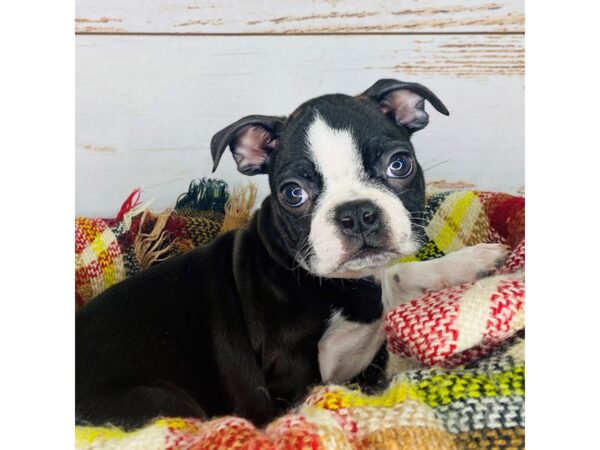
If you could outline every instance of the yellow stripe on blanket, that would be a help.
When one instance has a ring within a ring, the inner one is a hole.
[[[463,219],[469,207],[473,201],[473,197],[469,196],[461,195],[455,200],[452,196],[445,201],[440,207],[426,228],[428,236],[435,242],[439,249],[445,253],[456,250],[462,246],[458,245],[452,245],[454,242]]]
[[[132,434],[132,432],[127,432],[119,428],[103,427],[76,426],[75,431],[75,441],[76,447],[92,443],[99,440],[112,439],[121,439]]]
[[[434,215],[425,228],[426,235],[428,240],[416,255],[408,255],[391,262],[389,266],[399,263],[417,261],[431,258],[438,250],[446,254],[459,249],[482,242],[487,242],[490,226],[487,215],[476,191],[456,192],[449,194],[437,209]]]
[[[486,215],[478,196],[475,192],[457,192],[449,195],[439,208],[426,228],[426,232],[430,239],[434,241],[440,250],[446,253],[454,251],[476,242],[483,242],[489,228]]]
[[[468,398],[475,399],[484,397],[489,398],[500,396],[524,396],[524,366],[517,366],[510,370],[488,375],[467,373],[463,374],[453,373],[445,373],[436,375],[418,382],[419,399],[434,408],[441,405],[446,405],[455,401]]]
[[[192,434],[199,430],[198,422],[187,420],[180,418],[162,418],[149,423],[145,427],[131,431],[125,431],[119,428],[113,427],[103,427],[77,426],[75,429],[75,447],[79,449],[87,448],[142,448],[145,450],[163,450],[168,436],[173,435],[174,430]]]
[[[352,390],[339,386],[329,386],[313,392],[312,397],[314,401],[313,405],[324,409],[335,410],[343,408],[368,407],[390,407],[410,400],[424,403],[431,407],[435,407],[448,404],[454,401],[469,398],[475,399],[484,397],[489,398],[499,396],[524,396],[524,366],[518,366],[507,371],[489,374],[457,373],[445,373],[435,374],[417,382],[411,382],[400,379],[396,381],[383,393],[379,395],[366,395],[357,390]]]
[[[321,395],[317,394],[318,399],[315,403],[315,406],[326,409],[334,410],[344,408],[368,406],[373,407],[389,407],[409,400],[420,401],[418,390],[415,385],[408,383],[398,383],[391,387],[382,394],[371,396],[364,394],[357,390],[350,390],[340,386],[331,386]]]

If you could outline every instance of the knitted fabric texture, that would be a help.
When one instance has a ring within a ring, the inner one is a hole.
[[[245,419],[234,417],[222,417],[207,421],[185,418],[161,418],[136,431],[126,432],[117,428],[105,427],[76,427],[76,449],[150,449],[163,450],[287,449],[291,450],[312,449],[515,449],[524,448],[524,338],[518,333],[491,354],[468,367],[456,368],[450,372],[439,369],[420,369],[396,375],[386,390],[379,395],[368,396],[348,387],[332,385],[316,387],[302,405],[271,423],[264,429],[258,429]]]
[[[513,251],[498,273],[478,281],[426,294],[399,306],[385,316],[385,327],[391,356],[389,369],[394,378],[387,390],[379,395],[367,396],[351,386],[317,386],[301,405],[260,430],[242,418],[223,417],[204,422],[196,419],[178,418],[161,418],[136,431],[127,432],[111,427],[76,427],[76,446],[82,449],[225,449],[229,448],[258,449],[516,449],[524,446],[524,198],[497,193],[470,191],[429,192],[424,224],[427,240],[418,253],[403,261],[431,259],[479,242],[497,242],[509,245]],[[112,282],[116,277],[108,270],[99,280],[97,290]],[[101,220],[97,227],[105,233]],[[113,245],[115,262],[119,258]],[[128,259],[122,256],[126,268]]]
[[[105,219],[77,217],[75,223],[76,309],[115,283],[171,256],[183,253],[197,246],[208,243],[219,234],[247,223],[256,198],[256,188],[253,184],[243,187],[237,187],[231,195],[225,182],[220,180],[200,179],[191,182],[189,190],[178,198],[175,208],[157,214],[139,205],[139,189],[134,190],[125,201],[115,219]]]
[[[388,340],[388,350],[395,355],[416,360],[426,365],[438,365],[450,368],[483,355],[524,327],[524,306],[525,288],[524,199],[520,197],[471,191],[467,192],[438,193],[430,196],[425,216],[427,221],[425,230],[428,240],[416,256],[404,258],[405,261],[431,259],[466,246],[482,242],[499,242],[511,246],[512,250],[503,266],[496,275],[436,292],[430,292],[419,298],[405,303],[388,313],[385,319],[385,327]]]
[[[89,299],[97,295],[104,290],[119,281],[123,280],[127,275],[122,251],[115,233],[104,220],[80,217],[75,220],[75,252],[76,256],[75,267],[75,277],[76,307],[80,307]]]

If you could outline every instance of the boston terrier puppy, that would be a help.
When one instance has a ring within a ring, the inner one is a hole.
[[[255,115],[242,118],[217,133],[210,144],[215,168],[228,147],[241,173],[249,175],[268,174],[271,193],[244,228],[223,234],[207,245],[161,263],[110,287],[76,314],[76,419],[79,424],[111,424],[130,429],[159,416],[207,417],[229,414],[244,416],[260,426],[300,402],[313,384],[356,380],[365,387],[383,385],[387,356],[381,317],[387,310],[428,290],[474,280],[482,273],[490,273],[508,252],[503,245],[485,244],[469,247],[436,260],[398,264],[386,269],[389,262],[416,251],[423,236],[421,223],[425,202],[425,180],[410,140],[412,133],[428,125],[425,100],[443,115],[449,112],[437,96],[423,85],[382,78],[359,96],[325,95],[305,102],[287,117]]]

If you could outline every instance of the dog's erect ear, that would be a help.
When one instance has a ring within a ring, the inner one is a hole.
[[[267,166],[271,153],[277,144],[278,134],[285,119],[281,117],[254,115],[244,117],[215,134],[211,141],[211,151],[213,159],[213,173],[217,167],[224,151],[229,146],[231,150],[239,171],[246,175],[254,175],[267,172]]]
[[[404,126],[411,132],[419,130],[425,127],[428,123],[429,117],[425,109],[425,100],[427,100],[434,106],[436,110],[445,115],[449,115],[449,111],[437,96],[426,87],[416,83],[410,83],[392,79],[381,79],[360,95],[371,98],[376,101],[379,105],[382,112],[390,117],[398,123]]]

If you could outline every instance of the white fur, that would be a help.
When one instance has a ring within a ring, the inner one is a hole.
[[[314,208],[309,240],[313,252],[310,258],[303,263],[310,272],[319,276],[353,278],[369,275],[373,268],[381,266],[394,257],[413,252],[417,247],[412,239],[409,213],[394,193],[370,183],[364,170],[359,150],[350,131],[331,128],[317,113],[307,132],[307,144],[317,171],[322,175],[324,187]],[[333,212],[337,206],[350,201],[363,199],[373,201],[382,210],[382,219],[390,230],[392,245],[390,252],[379,257],[357,261],[351,261],[345,266],[340,267],[344,257],[343,239],[333,219]]]
[[[344,318],[340,312],[336,312],[330,319],[328,328],[319,342],[318,346],[319,352],[319,364],[321,376],[324,382],[341,383],[349,380],[366,368],[371,362],[384,341],[384,336],[381,319],[368,324],[349,321]]]
[[[420,296],[427,290],[438,290],[475,280],[479,277],[495,270],[499,261],[504,261],[508,251],[508,247],[501,244],[488,244],[482,243],[455,251],[441,258],[427,261],[411,262],[396,264],[386,270],[382,280],[384,309],[388,311],[401,303]]]
[[[482,274],[495,270],[499,262],[506,258],[508,248],[500,244],[479,244],[471,247],[467,247],[437,259],[428,261],[403,263],[397,264],[386,270],[382,268],[376,276],[382,284],[382,298],[385,313],[401,303],[420,296],[427,290],[437,290],[475,280]],[[337,311],[331,318],[327,329],[319,342],[319,363],[321,375],[324,382],[342,383],[349,380],[358,374],[368,366],[385,340],[385,336],[381,319],[369,324],[363,324],[347,320]],[[475,319],[483,327],[484,320],[480,317]]]

